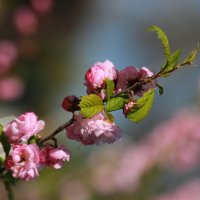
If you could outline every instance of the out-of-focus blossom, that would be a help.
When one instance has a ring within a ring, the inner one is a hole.
[[[18,52],[17,48],[14,43],[10,42],[11,41],[3,40],[5,41],[0,41],[0,75],[4,74],[11,68],[15,61],[17,57]]]
[[[111,80],[116,80],[117,78],[117,71],[113,63],[108,60],[106,60],[106,61],[102,63],[103,62],[98,62],[93,65],[86,73],[85,78],[85,84],[87,87],[87,92],[88,94],[92,93],[96,93],[98,89],[101,90],[105,85],[105,79],[107,78]]]
[[[63,146],[60,146],[56,148],[50,145],[46,145],[40,152],[40,160],[41,164],[43,164],[52,167],[56,169],[60,169],[63,165],[65,161],[69,161],[70,159],[70,154],[68,150]]]
[[[35,33],[37,29],[39,24],[37,16],[35,14],[30,8],[26,7],[19,7],[15,12],[13,18],[14,16],[14,24],[19,33],[23,34],[24,35],[29,35]]]
[[[14,178],[18,178],[24,180],[29,180],[34,178],[39,175],[38,172],[39,163],[40,159],[39,154],[39,148],[34,144],[26,145],[28,144],[21,144],[19,145],[12,145],[12,149],[10,154],[9,155],[6,160],[6,164],[5,165],[7,169],[12,171],[12,174]]]
[[[5,101],[10,101],[15,100],[19,98],[23,95],[24,91],[24,84],[22,80],[19,77],[15,76],[8,76],[10,77],[5,77],[1,79],[0,80],[0,100]]]
[[[147,67],[143,67],[139,70],[136,68],[132,66],[133,67],[129,66],[131,67],[127,67],[118,72],[118,76],[116,88],[117,88],[117,92],[120,92],[125,89],[133,85],[139,81],[145,78],[153,76],[153,74]],[[149,89],[155,86],[153,85],[155,84],[149,84],[148,82],[148,84],[138,87],[136,91],[135,92],[136,95],[141,96],[142,96],[144,92],[145,92]]]
[[[149,148],[144,145],[138,146],[132,146],[125,144],[119,148],[105,149],[95,153],[90,157],[89,161],[90,179],[91,185],[97,192],[105,194],[111,194],[117,191],[136,191],[140,184],[140,181],[146,172],[154,166],[155,162],[153,154],[149,149]]]
[[[179,172],[192,169],[199,162],[200,158],[200,114],[192,109],[186,109],[177,113],[169,120],[159,125],[149,136],[146,140],[146,144],[151,148],[151,151],[154,151],[158,159],[158,161],[162,166],[171,167]]]
[[[68,127],[67,128],[67,135],[69,139],[73,139],[78,141],[84,144],[85,145],[98,144],[102,142],[103,143],[112,143],[121,138],[121,131],[119,127],[114,123],[110,123],[107,121],[102,113],[98,113],[98,114],[88,119],[83,119],[81,115],[77,115],[76,114],[74,123]]]
[[[200,198],[200,189],[199,191],[200,186],[200,182],[199,180],[195,180],[184,184],[178,188],[178,189],[173,192],[171,192],[161,195],[158,197],[153,198],[152,200],[199,200]]]
[[[51,11],[53,7],[54,3],[54,0],[31,0],[31,4],[33,8],[37,11],[41,13],[45,13]]]
[[[45,124],[46,123],[42,120],[38,120],[38,117],[32,112],[27,112],[27,113],[20,115],[19,118],[17,118],[9,123],[4,127],[5,136],[8,138],[11,143],[23,142],[27,142],[30,137],[37,134],[40,131],[44,128]]]
[[[62,104],[63,109],[64,109],[69,112],[74,112],[79,109],[79,106],[78,105],[80,101],[77,97],[73,95],[74,96],[66,96],[63,101]]]

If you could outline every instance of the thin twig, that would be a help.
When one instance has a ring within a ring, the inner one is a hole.
[[[55,135],[56,135],[60,132],[62,131],[73,123],[74,119],[72,116],[72,119],[71,119],[67,122],[57,128],[55,131],[45,138],[39,141],[39,144],[42,144],[47,141],[52,139],[53,141],[55,139]]]

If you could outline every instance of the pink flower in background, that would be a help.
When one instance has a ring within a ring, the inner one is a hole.
[[[11,143],[23,142],[27,142],[30,137],[37,134],[40,131],[44,128],[45,124],[45,122],[41,120],[38,120],[37,116],[32,112],[27,112],[27,113],[20,115],[19,118],[17,118],[9,123],[4,127],[5,136],[8,138]]]
[[[192,169],[195,165],[199,163],[200,157],[200,114],[192,109],[186,109],[181,111],[176,114],[169,120],[161,124],[147,137],[145,142],[149,147],[153,151],[157,154],[158,160],[161,166],[170,167],[179,172]]]
[[[89,94],[93,92],[97,89],[102,89],[105,84],[105,79],[107,78],[111,80],[116,80],[117,78],[117,71],[113,63],[108,60],[107,59],[104,63],[100,62],[95,63],[86,73],[85,78],[85,84],[87,87],[87,93]]]
[[[11,42],[7,40],[4,40],[0,41],[0,75],[4,74],[11,68],[15,61],[17,57],[18,52],[17,48],[14,43]]]
[[[9,77],[5,77],[1,79],[0,80],[0,100],[5,101],[10,101],[15,100],[19,98],[23,95],[24,91],[24,84],[22,80],[19,77],[15,76],[11,76]]]
[[[127,67],[118,72],[118,76],[116,88],[117,88],[117,92],[120,92],[125,89],[133,85],[140,80],[145,78],[153,76],[153,74],[148,68],[144,67],[142,67],[139,71],[137,68],[133,67],[129,66],[131,67]],[[141,96],[142,96],[144,92],[145,92],[149,89],[153,87],[155,87],[151,84],[147,84],[143,86],[140,86],[135,92],[136,95]]]
[[[199,200],[200,198],[200,189],[199,191],[200,185],[200,180],[195,180],[191,181],[182,185],[177,189],[176,190],[165,194],[161,194],[161,195],[152,199],[153,200]]]
[[[50,12],[48,11],[52,10],[54,4],[54,0],[31,0],[31,4],[34,9],[39,12],[43,13]]]
[[[145,145],[135,146],[132,144],[126,144],[126,143],[121,146],[115,147],[117,148],[112,147],[108,147],[101,150],[92,154],[89,159],[90,182],[92,187],[98,192],[104,194],[112,194],[116,192],[126,191],[130,191],[132,192],[136,190],[140,184],[140,182],[143,177],[155,164],[155,160],[152,151],[147,147]]]
[[[17,178],[25,180],[29,180],[34,178],[39,175],[38,174],[39,160],[40,162],[39,155],[39,149],[37,145],[33,144],[28,145],[26,144],[22,144],[18,145],[12,145],[12,149],[10,154],[9,155],[6,160],[6,165],[5,165],[7,169],[12,171],[12,174],[14,178]]]
[[[13,17],[14,17],[14,24],[19,33],[23,34],[24,35],[29,35],[35,33],[37,29],[39,24],[38,19],[34,12],[30,9],[27,7],[21,7],[16,10]]]
[[[56,148],[50,145],[46,145],[40,152],[40,160],[41,164],[43,164],[52,167],[56,169],[60,169],[63,165],[65,161],[69,161],[70,159],[70,154],[68,150],[63,146],[59,146]]]
[[[92,117],[93,118],[85,119],[81,117],[83,116],[77,115],[75,116],[75,120],[72,125],[71,125],[65,129],[67,130],[67,135],[69,139],[73,139],[83,143],[85,145],[98,144],[102,142],[103,143],[112,143],[121,138],[121,131],[119,127],[114,123],[110,123],[107,121],[102,113],[98,113],[98,114]]]

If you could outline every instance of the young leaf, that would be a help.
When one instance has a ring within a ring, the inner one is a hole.
[[[6,158],[9,154],[10,150],[10,144],[5,136],[3,132],[3,127],[4,126],[0,125],[0,141],[3,147],[4,153],[5,151]]]
[[[167,60],[171,59],[170,58],[171,52],[170,54],[170,49],[168,39],[164,31],[159,27],[155,25],[151,26],[148,30],[149,31],[154,31],[156,32],[158,37],[162,42],[164,49],[164,53],[166,57]]]
[[[163,67],[161,76],[165,76],[165,77],[170,75],[171,74],[166,72],[173,70],[177,65],[178,64],[181,53],[181,50],[179,49],[177,50],[171,55],[169,60],[167,61],[165,66]]]
[[[199,42],[197,46],[193,51],[190,52],[190,53],[184,61],[183,61],[182,65],[188,64],[191,65],[194,61],[197,55],[199,48]]]
[[[163,95],[164,91],[164,89],[161,85],[157,84],[155,85],[158,87],[160,96]]]
[[[111,80],[106,78],[105,80],[107,85],[107,97],[108,101],[113,94],[114,86],[114,82]]]
[[[150,110],[150,109],[152,106],[154,98],[154,93],[155,95],[154,89],[149,90],[148,92],[144,93],[144,95],[140,98],[138,99],[136,103],[137,103],[138,107],[137,108],[133,108],[129,114],[127,116],[128,119],[134,122],[138,122],[144,119],[148,114]]]
[[[127,100],[121,97],[114,97],[116,98],[112,98],[109,100],[108,101],[106,105],[106,111],[110,112],[113,111],[117,110],[122,109]]]
[[[94,94],[92,94],[85,96],[81,97],[81,100],[79,105],[81,109],[80,112],[85,118],[89,118],[102,111],[103,111],[104,108],[102,99],[98,96]]]

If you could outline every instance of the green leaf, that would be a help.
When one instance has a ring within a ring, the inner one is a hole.
[[[102,111],[103,111],[104,108],[102,99],[98,96],[94,94],[92,94],[85,96],[81,97],[81,100],[79,105],[81,109],[80,112],[85,118],[90,118],[96,114]]]
[[[150,109],[152,106],[154,100],[154,96],[155,94],[154,89],[149,90],[148,92],[144,93],[144,95],[140,98],[138,99],[136,103],[139,106],[135,108],[132,108],[131,112],[129,114],[128,112],[127,118],[132,121],[134,122],[138,122],[144,119],[148,114],[150,110]]]
[[[177,65],[178,64],[181,53],[181,50],[179,49],[175,51],[170,57],[168,61],[167,61],[165,66],[163,67],[161,76],[165,76],[165,77],[170,75],[171,74],[166,72],[173,70]]]
[[[106,78],[105,80],[107,85],[107,97],[108,101],[113,94],[114,86],[114,82],[111,80]]]
[[[195,60],[199,50],[199,43],[198,43],[196,48],[190,52],[190,53],[183,62],[182,65],[188,64],[191,65],[194,61]]]
[[[128,100],[121,97],[114,97],[116,98],[112,98],[109,100],[108,101],[106,105],[106,111],[110,112],[113,111],[117,110],[122,109],[124,105],[127,101]]]
[[[154,31],[156,32],[158,37],[162,42],[164,49],[164,53],[166,57],[167,60],[171,59],[170,58],[171,52],[170,54],[170,49],[168,39],[164,31],[159,27],[155,25],[151,26],[148,30],[149,31]]]
[[[164,91],[164,89],[161,85],[157,84],[155,85],[158,87],[160,96],[163,95]]]
[[[3,127],[4,126],[0,125],[0,141],[3,147],[4,153],[5,151],[6,158],[9,154],[10,150],[10,144],[5,136],[3,132]]]

